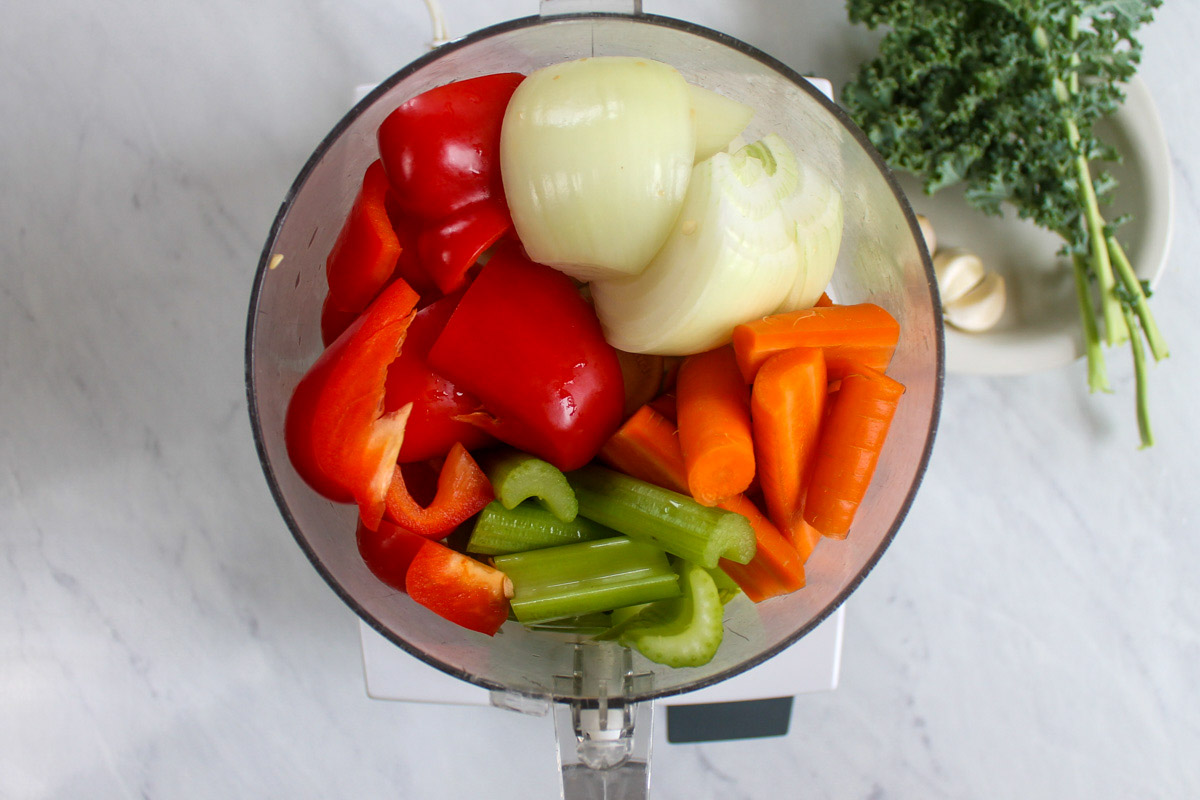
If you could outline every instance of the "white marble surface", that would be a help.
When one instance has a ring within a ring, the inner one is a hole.
[[[391,73],[422,51],[429,27],[419,0],[76,3],[7,3],[0,36],[0,599],[0,798],[551,797],[558,791],[549,721],[497,710],[401,705],[366,698],[354,618],[309,566],[278,517],[252,447],[241,380],[245,305],[259,248],[281,198],[308,153],[344,110],[348,88]],[[1152,406],[1161,442],[1150,452],[1136,451],[1128,364],[1114,359],[1115,395],[1088,398],[1081,366],[1022,378],[949,378],[942,427],[926,483],[896,544],[849,604],[840,689],[798,699],[793,733],[787,738],[659,750],[655,762],[655,798],[1200,797],[1200,627],[1197,379],[1199,276],[1192,264],[1200,242],[1200,144],[1193,92],[1200,5],[1173,0],[1147,32],[1143,75],[1160,106],[1178,178],[1176,240],[1154,307],[1175,355],[1154,371]],[[841,24],[840,3],[646,1],[646,8],[726,30],[799,67],[841,80],[870,38]],[[450,29],[457,34],[534,10],[532,0],[444,0]]]

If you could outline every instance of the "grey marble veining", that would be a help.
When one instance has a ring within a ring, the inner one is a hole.
[[[0,36],[0,433],[0,768],[2,798],[427,797],[550,797],[557,789],[550,721],[491,709],[414,706],[370,701],[364,694],[355,622],[293,544],[266,489],[249,434],[242,381],[244,315],[252,271],[277,205],[310,151],[344,111],[349,87],[385,76],[421,53],[430,32],[420,2],[114,3],[94,6],[47,0],[8,6]],[[841,685],[837,692],[798,698],[790,737],[674,748],[655,753],[653,795],[658,798],[1107,798],[1200,796],[1200,626],[1197,378],[1200,217],[1200,122],[1193,95],[1200,7],[1175,0],[1147,32],[1143,76],[1160,108],[1176,170],[1176,229],[1170,264],[1154,303],[1173,357],[1154,371],[1151,401],[1160,444],[1137,452],[1129,365],[1113,354],[1114,395],[1089,398],[1080,366],[1019,378],[949,378],[937,448],[924,487],[896,543],[849,604]],[[647,2],[647,11],[685,17],[739,36],[802,70],[818,69],[839,84],[872,40],[862,31],[822,34],[841,19],[840,3]],[[443,0],[454,34],[536,11],[534,2]]]

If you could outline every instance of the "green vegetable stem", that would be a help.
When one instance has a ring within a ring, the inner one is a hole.
[[[1134,75],[1142,50],[1134,33],[1152,19],[1159,0],[847,0],[849,19],[869,27],[888,26],[876,58],[864,64],[843,93],[844,106],[892,167],[922,176],[927,194],[962,182],[968,202],[985,213],[998,214],[1006,201],[1023,217],[1061,236],[1075,271],[1091,391],[1110,391],[1100,335],[1108,346],[1130,341],[1133,354],[1137,413],[1142,446],[1151,446],[1143,339],[1156,362],[1169,354],[1147,302],[1147,295],[1115,233],[1122,220],[1105,221],[1101,211],[1116,183],[1107,173],[1092,175],[1092,164],[1118,161],[1119,155],[1095,136],[1094,123],[1116,110],[1124,98],[1121,85]]]
[[[639,541],[648,542],[672,554],[711,569],[717,567],[720,558],[727,558],[740,564],[747,564],[755,555],[756,541],[751,524],[740,514],[701,505],[691,498],[602,467],[592,465],[567,474],[578,499],[580,514]]]
[[[495,557],[494,562],[496,568],[507,575],[515,587],[510,607],[518,620],[528,626],[666,599],[680,594],[678,575],[671,567],[664,552],[654,546],[619,536],[610,538]]]
[[[532,499],[563,522],[571,522],[576,518],[578,507],[574,494],[563,473],[549,463],[526,453],[505,450],[484,457],[484,467],[499,503],[506,509],[512,510],[524,501]]]
[[[579,515],[569,522],[564,522],[532,501],[522,503],[509,510],[496,500],[484,507],[477,519],[466,548],[468,552],[484,555],[499,555],[615,536],[616,532]]]

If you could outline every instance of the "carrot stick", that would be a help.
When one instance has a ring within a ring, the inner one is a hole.
[[[814,305],[814,307],[827,307],[835,305],[827,293],[822,293]]]
[[[732,348],[723,347],[703,353],[689,356],[680,368],[676,391],[679,437],[687,473],[687,483],[692,497],[702,505],[713,506],[721,500],[745,491],[754,478],[755,467],[749,403],[749,390],[742,379]]]
[[[899,324],[885,309],[873,304],[865,303],[856,305],[817,307],[775,315],[736,326],[733,332],[733,346],[745,381],[751,384],[758,370],[770,355],[780,351],[801,347],[820,347],[826,349],[826,357],[842,356],[850,358],[880,371],[887,368],[899,338]]]
[[[684,494],[688,493],[686,472],[675,423],[668,420],[649,405],[645,405],[633,414],[604,445],[599,452],[599,459],[606,464],[632,477]]]
[[[882,447],[904,386],[883,374],[864,366],[843,377],[817,445],[812,475],[805,502],[804,519],[823,535],[834,538],[845,538],[874,473]]]
[[[757,548],[753,559],[745,566],[722,558],[719,565],[727,575],[736,582],[753,602],[757,603],[774,596],[792,592],[805,586],[804,561],[796,549],[752,502],[741,494],[721,502],[719,507],[740,514],[749,520],[755,532]]]
[[[800,348],[773,354],[756,374],[751,397],[751,412],[758,473],[768,515],[775,526],[789,534],[796,529],[796,519],[801,516],[812,460],[824,414],[827,384],[824,356],[819,348]]]

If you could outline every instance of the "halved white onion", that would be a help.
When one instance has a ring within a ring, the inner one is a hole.
[[[686,193],[695,153],[696,133],[692,111],[693,95],[683,77],[672,67],[650,59],[629,57],[596,57],[557,64],[532,73],[518,87],[507,108],[502,127],[500,155],[504,189],[517,233],[531,258],[582,280],[635,275],[643,270],[671,232]]]

